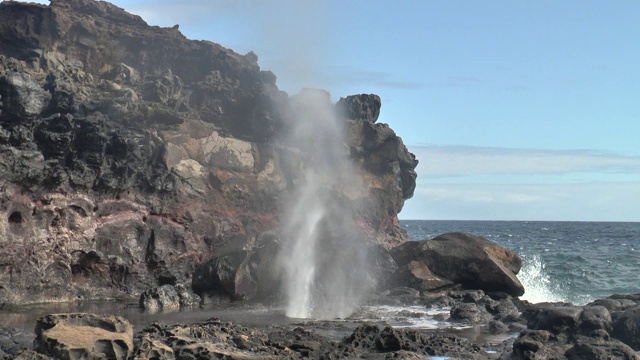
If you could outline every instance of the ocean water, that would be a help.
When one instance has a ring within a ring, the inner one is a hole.
[[[523,267],[517,276],[525,287],[525,294],[521,297],[532,302],[555,301],[567,301],[577,304],[585,304],[593,300],[606,297],[612,294],[640,293],[640,223],[608,222],[561,222],[507,221],[433,221],[411,220],[401,222],[401,226],[407,231],[411,240],[430,239],[442,233],[453,231],[461,231],[483,236],[515,252],[523,258]]]

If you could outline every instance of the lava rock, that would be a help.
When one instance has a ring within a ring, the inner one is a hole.
[[[616,314],[613,324],[613,329],[611,333],[612,336],[622,341],[637,351],[640,350],[640,337],[638,336],[640,333],[640,305],[636,305]]]
[[[74,313],[76,314],[60,314],[48,315],[38,319],[35,330],[36,336],[34,343],[35,350],[56,358],[73,359],[96,358],[106,358],[126,360],[133,354],[133,329],[127,320],[116,316],[103,316],[92,314]]]
[[[457,232],[440,235],[430,240],[408,242],[392,249],[391,254],[400,267],[415,261],[423,261],[435,275],[463,285],[466,289],[480,289],[486,292],[505,292],[513,296],[519,296],[524,294],[524,288],[516,276],[522,266],[522,261],[518,255],[481,236]]]

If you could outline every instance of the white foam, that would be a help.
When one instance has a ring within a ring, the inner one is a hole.
[[[434,317],[449,314],[450,309],[446,308],[428,309],[423,306],[396,306],[382,305],[380,306],[364,306],[359,309],[348,319],[369,322],[384,322],[396,328],[436,329],[446,328],[457,329],[463,329],[469,326],[438,320]]]
[[[552,283],[551,279],[545,271],[545,264],[537,254],[532,256],[522,256],[523,260],[523,266],[518,276],[525,289],[525,292],[521,299],[526,300],[532,303],[547,302],[558,302],[565,301],[559,289]]]

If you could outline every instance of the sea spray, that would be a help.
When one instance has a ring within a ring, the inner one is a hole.
[[[546,266],[539,255],[523,255],[523,266],[518,275],[519,279],[525,288],[525,292],[521,299],[526,300],[532,303],[547,302],[559,302],[566,301],[566,296],[563,295],[557,284],[554,284],[548,274],[545,270]]]
[[[286,295],[286,316],[301,318],[331,318],[348,316],[373,285],[368,269],[367,248],[364,240],[355,229],[353,219],[354,209],[350,200],[346,194],[349,188],[358,186],[358,178],[354,174],[348,150],[344,143],[345,121],[337,115],[328,93],[318,90],[306,90],[292,98],[286,132],[288,136],[286,143],[292,145],[292,151],[298,155],[292,157],[290,167],[302,172],[303,176],[293,175],[289,198],[285,200],[282,231],[283,244],[279,259],[284,271],[284,288]]]
[[[318,228],[325,214],[325,207],[319,194],[321,190],[317,180],[312,172],[307,172],[305,184],[296,190],[291,210],[287,215],[284,232],[287,248],[282,259],[285,267],[285,282],[287,298],[287,304],[286,315],[290,317],[303,318],[311,318],[312,300],[312,287],[314,282],[316,265],[315,256],[319,234]]]

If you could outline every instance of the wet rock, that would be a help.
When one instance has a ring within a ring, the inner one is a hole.
[[[494,334],[501,334],[505,333],[509,331],[509,327],[502,322],[500,321],[493,320],[489,322],[487,326],[489,333]]]
[[[448,292],[448,296],[453,299],[463,301],[461,302],[480,304],[484,298],[486,300],[486,296],[483,290],[454,290]]]
[[[394,273],[398,270],[398,266],[385,248],[381,245],[373,245],[368,250],[369,258],[371,262],[370,267],[370,273],[375,279],[378,290],[384,290],[399,286],[406,286],[397,282]]]
[[[95,358],[128,359],[133,353],[133,329],[127,320],[116,316],[103,316],[92,314],[77,314],[62,314],[48,315],[38,319],[35,330],[36,336],[34,347],[36,351],[58,358],[73,359]]]
[[[607,340],[582,337],[576,341],[575,345],[565,352],[566,359],[573,360],[596,360],[605,359],[634,360],[638,359],[636,352],[629,346],[617,340]]]
[[[528,319],[527,327],[531,329],[549,331],[555,334],[563,334],[561,333],[574,334],[577,332],[581,316],[583,312],[583,308],[575,306],[561,306],[545,305],[536,306],[523,315]]]
[[[520,334],[520,335],[513,344],[513,350],[511,358],[521,360],[530,360],[553,359],[557,360],[566,359],[564,355],[565,349],[554,342],[556,339],[552,334],[544,330],[529,330]]]
[[[510,299],[504,299],[494,303],[485,305],[486,310],[494,316],[494,318],[505,322],[511,322],[518,321],[520,317],[520,313],[517,307],[513,303]]]
[[[400,351],[404,351],[421,355],[440,356],[448,356],[469,359],[487,359],[486,353],[479,347],[470,343],[467,341],[451,334],[422,334],[413,330],[398,330],[391,327],[386,327],[380,331],[379,326],[364,324],[354,330],[350,336],[344,339],[344,344],[348,346],[351,357],[356,357],[353,355],[368,356],[365,354],[384,353],[396,353]]]
[[[640,304],[626,309],[620,313],[615,314],[615,318],[613,322],[613,329],[611,333],[612,336],[622,341],[635,350],[640,350],[640,337],[637,335],[640,334]]]
[[[480,289],[486,292],[505,292],[513,296],[521,296],[524,292],[524,288],[516,276],[520,269],[522,262],[519,256],[510,250],[506,249],[483,237],[464,233],[447,233],[428,240],[407,242],[391,250],[391,255],[401,267],[413,261],[423,261],[435,275],[463,285],[466,289]]]
[[[490,315],[484,308],[473,303],[458,303],[453,305],[450,311],[450,318],[453,320],[462,322],[468,324],[481,324],[487,322],[491,317]]]
[[[425,293],[422,297],[423,301],[427,308],[445,308],[453,306],[457,301],[452,298],[445,295],[436,295],[438,296],[429,295]]]
[[[612,319],[608,309],[603,306],[599,306],[585,306],[583,311],[580,317],[580,332],[583,334],[588,334],[596,330],[603,330],[607,332],[610,332],[612,328]]]
[[[616,311],[622,311],[637,304],[635,302],[628,299],[619,299],[608,298],[604,299],[597,299],[588,305],[598,305],[603,306],[611,312]]]

